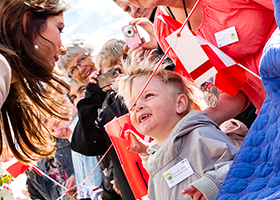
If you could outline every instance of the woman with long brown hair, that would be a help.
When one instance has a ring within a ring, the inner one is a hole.
[[[0,0],[0,67],[1,71],[0,78],[0,103],[1,111],[0,154],[3,154],[4,146],[8,148],[18,160],[25,162],[32,160],[37,160],[43,156],[48,156],[55,150],[53,142],[47,138],[45,128],[41,121],[41,116],[47,113],[53,116],[63,118],[68,118],[61,111],[61,106],[51,97],[53,93],[49,90],[62,94],[67,91],[67,85],[59,79],[58,75],[53,71],[55,64],[60,55],[64,55],[66,51],[61,42],[60,34],[64,27],[63,11],[68,7],[63,0]]]

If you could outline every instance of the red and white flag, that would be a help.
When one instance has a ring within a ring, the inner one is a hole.
[[[12,159],[5,161],[1,163],[2,167],[13,177],[15,178],[19,175],[21,174],[29,168],[29,166],[19,162],[16,158],[12,158]]]
[[[231,58],[219,49],[201,37],[197,35],[186,27],[183,28],[180,33],[180,37],[178,37],[178,33],[182,25],[182,24],[177,21],[169,16],[161,15],[160,19],[164,21],[174,32],[166,38],[167,41],[180,60],[183,65],[179,65],[175,67],[175,71],[179,71],[186,70],[193,80],[195,84],[199,86],[213,76],[214,81],[213,84],[223,91],[233,96],[238,92],[245,83],[245,68]],[[178,67],[182,68],[184,69],[178,69]]]
[[[80,184],[80,186],[83,185],[83,187],[87,188],[88,190],[93,191],[97,193],[101,192],[102,190],[103,192],[103,189],[95,186],[88,180],[85,181],[87,182]]]
[[[29,165],[36,173],[42,177],[43,175],[44,177],[44,174],[36,165],[32,163],[33,164],[29,164]]]

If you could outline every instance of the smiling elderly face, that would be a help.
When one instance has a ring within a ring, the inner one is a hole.
[[[96,68],[94,63],[93,58],[90,53],[91,52],[80,52],[71,60],[66,64],[66,69],[68,73],[68,77],[69,76],[82,83],[87,85],[90,79],[90,74],[91,76],[92,72],[96,71]]]

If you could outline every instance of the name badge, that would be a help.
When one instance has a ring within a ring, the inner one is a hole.
[[[171,188],[179,183],[193,174],[194,172],[188,160],[185,157],[185,159],[175,165],[163,173],[163,175],[169,187],[170,188]]]
[[[214,34],[216,39],[217,44],[219,48],[239,41],[238,36],[234,25],[233,27],[231,27],[227,29],[221,31]]]

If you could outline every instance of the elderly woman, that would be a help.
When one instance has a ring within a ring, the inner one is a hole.
[[[68,45],[67,48],[68,53],[65,55],[60,57],[60,59],[58,63],[58,67],[60,71],[61,69],[62,74],[66,75],[70,78],[74,79],[84,84],[88,84],[89,81],[92,74],[96,69],[94,61],[94,46],[89,44],[90,43],[86,42],[84,38],[77,36],[73,38],[72,39]]]
[[[116,94],[110,87],[100,88],[96,81],[98,73],[96,70],[94,73],[95,66],[91,56],[93,48],[89,48],[89,44],[86,40],[79,37],[74,37],[66,47],[68,53],[60,58],[58,65],[59,69],[67,76],[86,84],[85,97],[80,100],[77,104],[79,120],[74,131],[71,144],[71,148],[75,151],[88,156],[98,156],[104,154],[111,144],[111,142],[103,126],[112,119],[127,113],[127,109],[117,97],[116,99]],[[114,149],[109,150],[109,160],[104,159],[107,165],[108,173],[103,182],[103,191],[99,198],[105,199],[112,199],[116,200],[120,199],[125,200],[131,200],[135,199],[122,169],[116,153]],[[106,43],[98,54],[99,58],[96,60],[103,74],[113,66],[118,63],[114,61],[123,57],[123,50],[124,41],[112,40]],[[122,197],[115,192],[110,182],[113,178],[121,191]],[[105,67],[105,63],[110,65]]]

